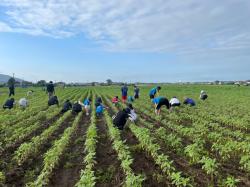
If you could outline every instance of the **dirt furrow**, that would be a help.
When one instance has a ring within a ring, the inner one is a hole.
[[[83,160],[85,154],[84,151],[85,147],[84,145],[86,138],[86,132],[88,127],[90,123],[90,119],[89,116],[87,116],[83,115],[77,130],[73,136],[72,135],[71,141],[65,153],[61,159],[60,163],[57,169],[53,172],[54,174],[51,178],[51,180],[49,186],[58,187],[65,187],[74,186],[80,178],[80,172],[83,167],[84,169],[84,165]]]
[[[96,160],[97,162],[95,168],[95,172],[97,177],[97,181],[96,186],[99,187],[107,187],[114,186],[112,187],[122,186],[122,182],[125,180],[125,176],[120,166],[121,162],[118,160],[118,156],[116,152],[112,147],[112,142],[109,137],[108,135],[108,131],[107,126],[103,119],[104,118],[98,118],[97,121],[97,126],[98,140],[96,154]]]
[[[59,138],[62,133],[63,133],[65,129],[71,125],[75,117],[75,116],[72,115],[68,118],[62,123],[57,131],[53,133],[53,135],[48,139],[46,144],[43,145],[38,155],[35,155],[28,160],[21,166],[15,165],[15,163],[11,163],[9,168],[7,169],[6,176],[6,186],[23,186],[27,183],[35,180],[36,178],[40,173],[42,169],[43,165],[43,156],[52,146],[54,141]]]

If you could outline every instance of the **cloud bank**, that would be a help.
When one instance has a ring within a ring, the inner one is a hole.
[[[102,46],[105,50],[114,51],[127,51],[158,52],[180,54],[200,54],[200,55],[209,53],[230,54],[233,52],[237,54],[249,54],[250,50],[250,0],[208,0],[204,1],[194,0],[176,1],[178,0],[131,0],[117,1],[113,0],[109,1],[103,0],[1,0],[0,5],[0,32],[6,32],[23,33],[38,36],[46,36],[56,38],[65,38],[80,35],[87,37]]]

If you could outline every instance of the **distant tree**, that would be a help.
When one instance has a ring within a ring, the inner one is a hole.
[[[111,79],[107,79],[106,81],[108,85],[112,85],[113,81]]]
[[[37,86],[46,86],[46,81],[45,80],[41,80],[37,82]]]
[[[95,86],[96,84],[97,83],[93,82],[92,81],[91,86]]]
[[[15,85],[16,81],[12,76],[8,81],[8,83],[7,83],[9,87],[11,87]]]

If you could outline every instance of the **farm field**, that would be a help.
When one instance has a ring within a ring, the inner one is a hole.
[[[34,95],[29,97],[30,107],[23,111],[17,106],[12,110],[6,110],[0,109],[0,186],[54,186],[58,187],[83,186],[126,186],[130,187],[149,186],[219,186],[223,187],[244,186],[250,186],[250,87],[223,86],[207,85],[171,85],[163,86],[160,95],[169,98],[176,96],[183,102],[184,95],[195,99],[197,106],[193,107],[182,106],[170,112],[163,108],[160,116],[155,116],[153,106],[148,95],[151,86],[141,86],[140,99],[132,103],[139,118],[135,123],[129,122],[124,130],[120,131],[112,125],[112,116],[126,106],[120,102],[117,106],[112,105],[111,100],[116,94],[120,97],[120,87],[92,87],[56,88],[56,94],[59,99],[60,106],[47,107],[47,94],[40,88],[34,88]],[[63,103],[68,98],[73,102],[90,96],[94,102],[97,96],[102,97],[104,104],[107,108],[102,117],[96,117],[93,101],[91,114],[87,116],[84,111],[75,116],[70,113],[59,114]],[[17,100],[26,96],[28,89],[17,88],[15,98]],[[7,89],[0,87],[0,102],[2,105],[7,98]],[[200,90],[205,90],[208,94],[208,98],[205,102],[198,99]],[[129,95],[133,95],[133,88],[129,87]]]

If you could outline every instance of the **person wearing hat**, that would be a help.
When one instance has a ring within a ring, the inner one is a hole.
[[[123,130],[126,123],[128,119],[133,122],[134,121],[137,119],[137,114],[136,114],[132,105],[133,104],[128,104],[127,108],[123,109],[123,110],[118,112],[115,116],[111,117],[113,118],[113,122],[114,126],[118,128],[119,130]]]
[[[207,93],[203,90],[201,90],[200,97],[200,99],[204,101],[204,99],[205,101],[208,97]]]

